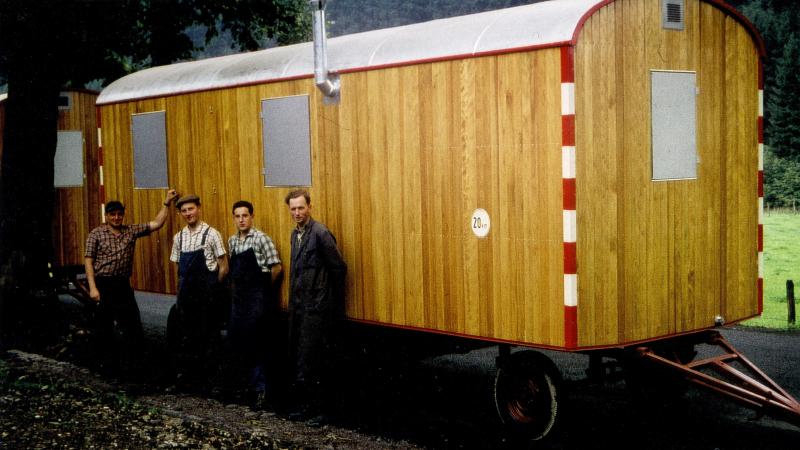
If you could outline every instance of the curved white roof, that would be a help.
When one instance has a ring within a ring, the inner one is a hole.
[[[601,0],[552,0],[529,5],[337,37],[328,40],[328,60],[329,70],[336,72],[458,56],[465,56],[519,48],[552,45],[570,41],[580,19]],[[279,79],[312,76],[314,71],[313,42],[151,68],[131,74],[113,82],[101,92],[96,104],[104,104],[263,82]]]

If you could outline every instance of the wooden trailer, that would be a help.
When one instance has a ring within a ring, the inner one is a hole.
[[[103,216],[100,201],[100,175],[98,169],[98,150],[96,109],[95,104],[98,92],[80,89],[62,91],[59,96],[59,107],[57,127],[58,132],[54,179],[55,197],[53,228],[53,244],[54,250],[53,261],[56,267],[74,275],[76,270],[66,268],[77,266],[83,267],[85,241],[89,231],[101,222]],[[0,97],[0,155],[2,155],[3,143],[2,136],[5,123],[5,95]]]
[[[293,186],[310,186],[314,215],[333,230],[348,265],[346,314],[354,321],[522,346],[572,351],[613,350],[695,333],[761,314],[762,196],[762,42],[746,18],[720,0],[560,0],[329,39],[327,47],[329,70],[339,78],[341,93],[332,101],[315,89],[313,45],[309,43],[143,70],[111,83],[97,99],[103,142],[106,195],[134,206],[132,217],[151,217],[167,186],[201,195],[205,220],[228,235],[235,232],[229,209],[234,200],[247,199],[255,204],[257,226],[273,237],[283,258],[288,259],[291,221],[282,199]],[[168,260],[171,236],[182,223],[174,218],[164,233],[137,246],[135,288],[174,293],[176,275]],[[498,388],[505,421],[528,422],[524,389],[499,375]],[[530,376],[550,388],[558,377],[541,358],[514,358],[504,352],[500,370],[526,373],[529,366],[549,367]],[[538,428],[544,435],[553,424],[549,417]],[[547,393],[544,403],[553,404],[557,396]]]

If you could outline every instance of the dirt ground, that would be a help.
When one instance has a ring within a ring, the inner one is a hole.
[[[225,391],[224,377],[214,377],[200,389],[176,389],[170,379],[170,362],[160,330],[151,329],[143,362],[134,370],[112,373],[100,367],[79,314],[70,319],[70,332],[55,344],[33,354],[14,350],[0,355],[0,449],[82,448],[273,448],[372,449],[415,448],[470,449],[477,448],[516,450],[522,447],[496,423],[491,392],[497,348],[465,348],[455,352],[430,347],[430,338],[414,343],[409,335],[395,336],[379,334],[374,328],[359,330],[347,344],[346,360],[339,362],[336,410],[329,425],[317,429],[287,419],[287,405],[277,401],[273,410],[253,410]],[[621,377],[599,385],[586,379],[587,355],[543,351],[557,364],[565,381],[560,401],[560,427],[546,443],[536,442],[536,448],[559,449],[653,448],[699,450],[718,449],[735,450],[797,448],[798,428],[758,414],[708,392],[692,389],[669,405],[636,403]],[[723,330],[730,342],[791,393],[800,393],[800,335],[735,329]],[[438,356],[405,355],[405,346]]]
[[[143,389],[135,384],[108,379],[83,367],[34,354],[11,350],[0,358],[0,449],[25,448],[101,449],[122,448],[132,449],[175,448],[293,449],[298,448],[343,449],[376,449],[417,448],[411,443],[386,439],[330,425],[316,428],[288,420],[284,415],[270,411],[253,410],[240,404],[226,404],[218,400],[163,390]]]

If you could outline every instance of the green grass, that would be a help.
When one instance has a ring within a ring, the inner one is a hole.
[[[794,214],[790,212],[773,212],[764,215],[764,309],[761,317],[744,322],[744,326],[761,327],[780,330],[800,330],[798,324],[789,327],[787,319],[786,281],[790,279],[795,282],[795,296],[799,300],[795,303],[800,303],[800,214]]]

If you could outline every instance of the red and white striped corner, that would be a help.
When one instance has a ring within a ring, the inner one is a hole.
[[[577,236],[576,187],[575,106],[574,59],[574,46],[569,46],[561,47],[561,103],[562,125],[562,175],[563,209],[563,242],[564,264],[564,342],[566,348],[573,349],[577,347],[577,326],[578,286],[576,243]]]
[[[764,121],[763,117],[764,111],[764,100],[763,91],[764,87],[763,70],[763,62],[759,60],[758,81],[758,116],[757,120],[758,138],[758,225],[757,249],[758,253],[758,283],[757,287],[758,305],[758,312],[760,315],[763,311],[763,276],[764,260],[763,256],[764,242],[763,209],[764,211]]]
[[[102,127],[100,109],[97,107],[96,112],[97,138],[98,142],[98,162],[99,184],[99,194],[100,210],[101,222],[105,224],[105,204],[106,200],[105,197],[104,174],[103,170],[104,164],[102,133]]]

